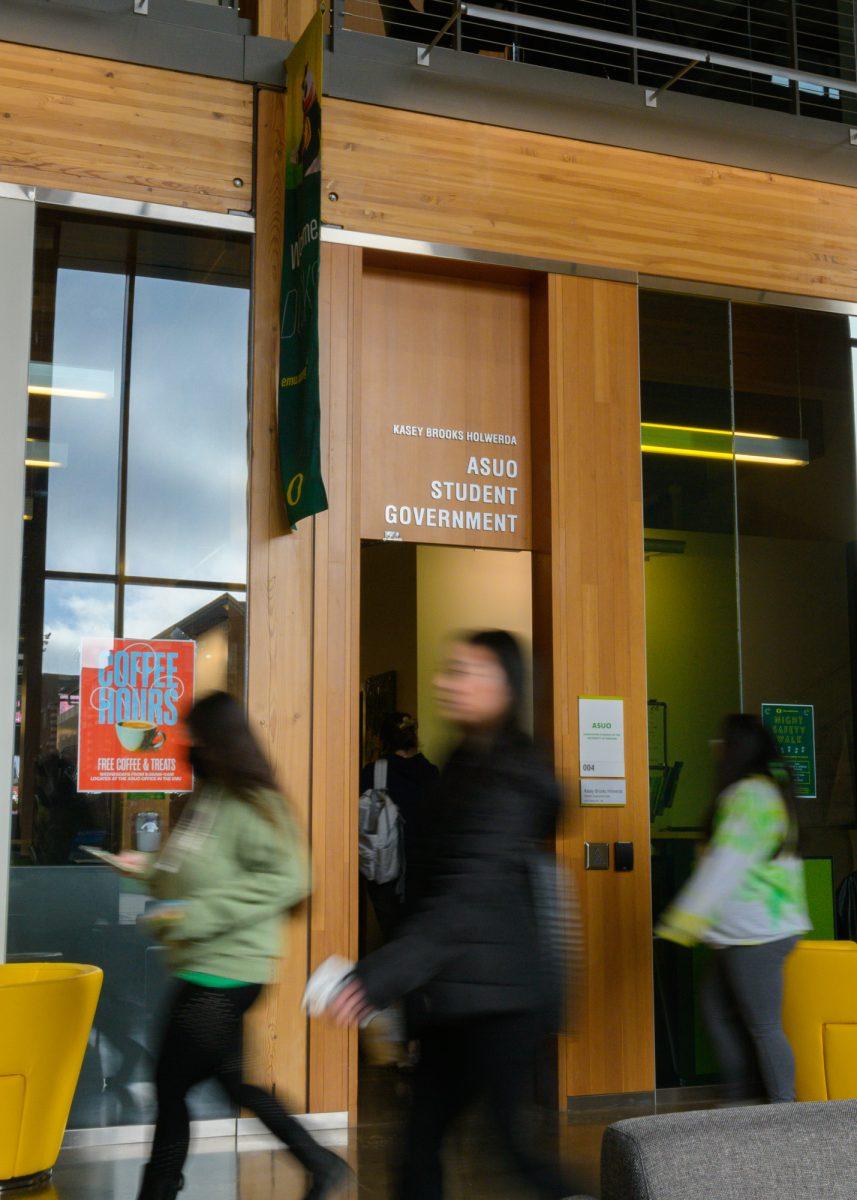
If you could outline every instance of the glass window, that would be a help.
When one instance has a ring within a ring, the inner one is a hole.
[[[642,431],[644,496],[654,909],[657,915],[691,873],[715,794],[709,743],[724,715],[739,708],[762,717],[764,705],[796,706],[814,719],[812,780],[798,800],[801,843],[815,937],[835,937],[835,891],[857,865],[854,762],[856,661],[852,635],[857,573],[853,348],[849,320],[835,314],[643,292],[641,298]],[[700,1018],[697,990],[707,952],[655,944],[658,1086],[707,1082],[715,1080],[717,1067]]]
[[[763,702],[814,705],[815,742],[815,795],[800,797],[801,847],[805,856],[831,858],[837,885],[855,866],[851,835],[855,822],[853,685],[857,666],[851,635],[854,606],[855,525],[854,414],[850,330],[847,316],[736,304],[733,309],[736,422],[740,429],[769,435],[759,446],[795,465],[738,460],[737,483],[744,707],[758,714]]]
[[[148,1123],[153,1117],[151,1014],[162,1004],[168,981],[161,950],[142,935],[137,923],[149,900],[143,892],[88,856],[82,847],[137,848],[141,829],[164,838],[177,819],[185,797],[160,793],[94,794],[77,790],[81,639],[88,637],[170,638],[194,642],[196,696],[221,687],[243,698],[245,653],[247,354],[250,256],[248,239],[193,230],[144,227],[71,213],[39,212],[37,225],[22,587],[8,943],[10,958],[93,962],[105,968],[105,983],[70,1120],[71,1127]],[[215,1088],[203,1088],[193,1103],[196,1116],[231,1116],[231,1108]]]
[[[28,512],[35,521],[27,530],[28,540],[43,544],[34,548],[48,570],[111,573],[114,569],[117,533],[119,450],[126,291],[128,278],[121,254],[101,263],[88,262],[89,247],[84,239],[67,237],[59,215],[45,215],[38,230],[29,390],[28,473]],[[91,240],[99,238],[103,228],[91,219],[84,226]]]
[[[652,814],[655,830],[699,828],[714,781],[708,743],[723,713],[739,705],[738,621],[735,558],[735,511],[731,454],[732,404],[729,370],[729,307],[725,302],[669,294],[641,293],[642,426],[649,698],[650,702]],[[715,430],[723,430],[722,441],[710,440]]]
[[[125,592],[123,635],[127,637],[180,639],[192,639],[196,644],[195,691],[198,696],[214,690],[224,690],[241,697],[244,683],[245,603],[242,593],[171,587],[128,586]]]
[[[131,574],[242,583],[246,577],[247,412],[232,401],[247,385],[247,333],[249,297],[245,288],[141,275],[135,285],[128,464],[127,569]]]

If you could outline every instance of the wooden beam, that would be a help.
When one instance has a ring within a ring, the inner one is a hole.
[[[283,238],[284,112],[282,95],[265,91],[259,93],[257,163],[256,253],[254,257],[253,364],[249,522],[248,667],[248,704],[250,717],[304,832],[309,830],[312,671],[311,664],[314,531],[312,521],[304,522],[297,533],[287,531],[277,463],[276,409],[279,344],[279,299]],[[256,1080],[283,1095],[297,1111],[306,1111],[307,1023],[300,1006],[305,981],[308,949],[308,909],[303,906],[286,922],[289,945],[276,986],[269,989],[248,1020],[248,1039]]]
[[[534,299],[534,355],[544,363],[534,391],[534,461],[540,457],[545,469],[535,482],[534,624],[537,662],[549,653],[553,686],[552,731],[556,765],[568,795],[567,819],[559,842],[559,855],[576,877],[584,915],[586,968],[576,1005],[576,1026],[560,1043],[560,1097],[646,1091],[654,1089],[654,1051],[646,680],[637,298],[633,285],[550,275]],[[628,807],[597,810],[579,806],[578,698],[582,695],[610,695],[624,698]],[[635,869],[627,874],[582,871],[584,841],[611,843],[623,839],[635,843]]]
[[[294,42],[299,38],[317,9],[318,5],[317,0],[258,0],[257,33],[261,36],[271,37]]]
[[[705,282],[857,301],[857,213],[853,188],[527,132],[330,99],[325,109],[324,218],[350,229]]]
[[[251,209],[252,201],[253,90],[249,85],[0,42],[0,180],[220,212]]]
[[[314,894],[311,901],[310,962],[311,971],[333,953],[358,958],[358,916],[357,802],[359,791],[359,653],[360,537],[359,510],[362,252],[356,248],[323,244],[322,248],[319,308],[323,471],[330,509],[316,518],[312,812]],[[356,1034],[316,1021],[310,1027],[309,1058],[309,1111],[356,1113],[357,1092]]]

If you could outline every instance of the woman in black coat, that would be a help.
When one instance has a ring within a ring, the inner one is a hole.
[[[546,1003],[545,965],[539,952],[532,882],[532,859],[553,842],[560,804],[557,782],[519,723],[525,671],[520,647],[510,634],[498,631],[471,635],[455,643],[436,685],[442,712],[459,727],[463,738],[441,774],[436,796],[437,818],[435,850],[422,905],[391,942],[362,961],[330,1007],[340,1023],[352,1023],[408,994],[422,1045],[405,1148],[400,1200],[440,1200],[442,1193],[441,1148],[449,1125],[479,1091],[488,1094],[490,1111],[516,1167],[542,1198],[559,1200],[574,1190],[555,1163],[538,1155],[527,1113],[533,1090],[537,1045],[543,1032]]]

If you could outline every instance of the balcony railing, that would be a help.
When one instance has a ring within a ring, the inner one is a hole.
[[[857,55],[855,51],[855,6],[852,0],[755,0],[749,4],[725,0],[575,0],[550,3],[545,0],[484,0],[479,5],[439,0],[338,0],[334,18],[345,29],[406,40],[425,46],[432,43],[472,53],[639,85],[652,103],[666,89],[788,113],[857,124]]]

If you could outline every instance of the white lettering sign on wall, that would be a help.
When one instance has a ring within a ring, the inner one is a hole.
[[[529,550],[531,541],[529,346],[529,305],[527,293],[520,288],[461,279],[430,278],[402,271],[368,271],[364,277],[364,371],[361,398],[361,535],[367,539]]]
[[[433,479],[428,482],[427,505],[389,503],[384,505],[385,540],[400,540],[402,529],[426,530],[473,531],[497,534],[517,534],[520,517],[520,484],[505,481],[519,480],[520,467],[517,459],[470,455],[465,466],[466,479]],[[500,445],[516,446],[516,435],[475,433],[471,431],[392,425],[393,436],[422,437],[443,441],[464,442],[495,440]],[[504,482],[475,482],[474,477],[481,480],[487,478]]]

